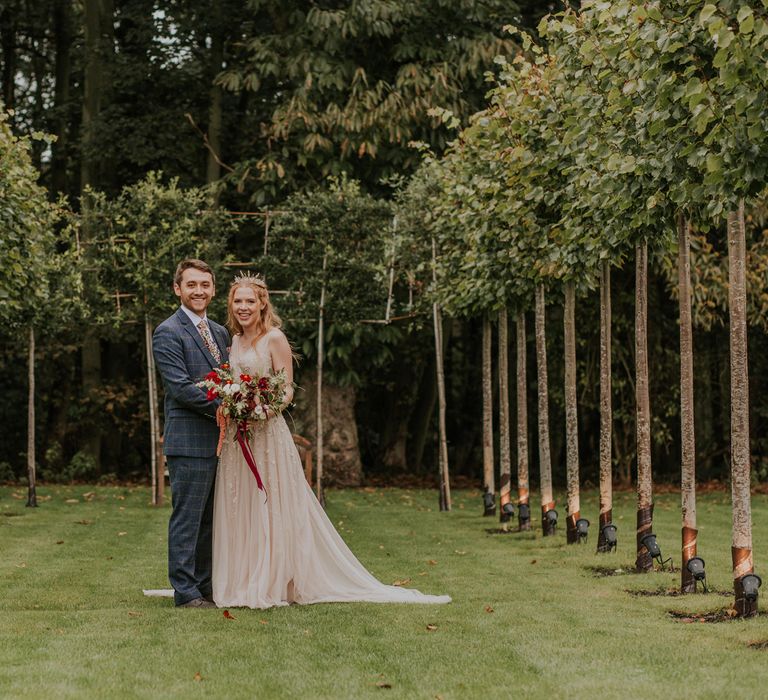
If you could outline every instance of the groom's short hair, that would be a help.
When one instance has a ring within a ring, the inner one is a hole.
[[[183,272],[188,269],[192,268],[211,275],[214,284],[215,286],[215,275],[213,269],[205,262],[199,259],[190,259],[192,258],[183,260],[178,265],[174,277],[174,283],[180,286],[182,280]]]

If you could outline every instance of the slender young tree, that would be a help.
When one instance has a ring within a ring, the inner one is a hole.
[[[567,497],[567,543],[578,543],[576,523],[580,516],[579,462],[578,445],[578,418],[576,376],[575,283],[571,279],[564,285],[564,297],[565,383],[566,447]]]
[[[731,481],[732,503],[732,561],[736,612],[743,617],[756,615],[758,604],[745,598],[742,581],[744,576],[754,572],[752,549],[750,444],[749,439],[749,393],[746,294],[746,251],[744,213],[744,201],[740,200],[738,210],[728,213],[729,294],[731,379]]]
[[[484,516],[492,516],[496,514],[494,472],[493,417],[492,359],[492,325],[490,319],[487,315],[483,317],[482,330],[482,374],[483,396],[483,468],[484,490]]]
[[[524,505],[529,507],[528,442],[527,387],[526,350],[526,330],[525,313],[521,311],[517,314],[516,327],[516,398],[517,420],[517,466],[518,506]],[[530,530],[531,526],[530,518],[524,520],[518,511],[519,531]]]
[[[546,339],[545,327],[546,323],[545,292],[543,283],[536,286],[535,299],[535,325],[537,368],[538,416],[538,432],[542,526],[545,537],[555,533],[554,523],[545,515],[555,508],[552,481],[549,423],[549,406]]]
[[[503,530],[508,530],[510,517],[504,510],[504,506],[512,502],[511,466],[510,415],[509,392],[509,364],[508,360],[509,348],[508,313],[506,308],[499,312],[498,321],[498,373],[499,407],[500,481],[500,519]]]
[[[697,555],[696,487],[696,477],[694,417],[693,342],[691,300],[690,237],[690,223],[682,213],[678,219],[678,267],[679,289],[680,343],[680,394],[681,416],[681,479],[682,525],[681,587],[683,593],[695,592],[695,581],[687,568],[687,562]]]
[[[651,459],[649,381],[647,341],[647,288],[648,248],[647,241],[641,241],[636,247],[635,333],[636,377],[635,382],[636,388],[637,498],[637,515],[636,538],[637,548],[636,567],[639,572],[647,572],[653,570],[653,561],[647,548],[641,540],[653,530],[653,514]]]
[[[599,478],[599,519],[598,552],[611,551],[606,544],[603,528],[612,522],[612,400],[611,337],[611,267],[609,261],[603,260],[601,267],[600,294],[600,455]]]

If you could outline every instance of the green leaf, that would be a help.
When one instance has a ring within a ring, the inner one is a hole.
[[[703,7],[699,16],[699,21],[702,25],[706,23],[717,11],[717,7],[713,4],[708,4]]]

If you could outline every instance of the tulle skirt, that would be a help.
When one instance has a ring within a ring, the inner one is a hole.
[[[314,495],[305,478],[300,458],[287,424],[282,416],[252,426],[250,446],[266,490],[260,490],[238,444],[232,440],[231,427],[224,444],[216,478],[213,533],[213,599],[219,607],[235,607],[266,608],[294,603],[303,604],[330,602],[418,603],[437,604],[450,602],[450,596],[425,595],[415,590],[382,584],[365,569],[338,534]]]

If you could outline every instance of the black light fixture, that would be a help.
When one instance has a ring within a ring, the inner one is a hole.
[[[487,490],[483,495],[484,511],[484,516],[493,515],[495,512],[495,497],[493,493]]]
[[[754,604],[758,597],[758,590],[761,585],[762,581],[760,577],[754,574],[747,574],[741,578],[741,584],[746,600]]]
[[[527,503],[519,504],[519,510],[518,517],[520,522],[523,523],[530,521],[530,508]]]
[[[576,519],[575,526],[579,544],[580,542],[586,542],[588,535],[588,530],[590,523],[588,519],[582,518]]]
[[[641,539],[641,544],[646,547],[650,555],[661,567],[663,569],[668,562],[670,565],[670,570],[673,568],[671,563],[672,561],[671,557],[664,560],[655,534],[650,533]]]
[[[511,502],[507,502],[502,506],[501,511],[501,522],[508,522],[514,516],[515,512],[514,506]]]
[[[694,580],[694,588],[698,582],[701,582],[705,593],[709,591],[706,584],[705,561],[700,557],[696,556],[689,559],[686,565],[687,570],[692,576]]]
[[[546,520],[550,525],[553,531],[555,530],[557,525],[558,519],[558,513],[556,509],[551,509],[546,511],[544,516]]]
[[[608,551],[617,550],[617,527],[612,523],[608,523],[601,527],[601,532],[605,545],[608,549]]]

